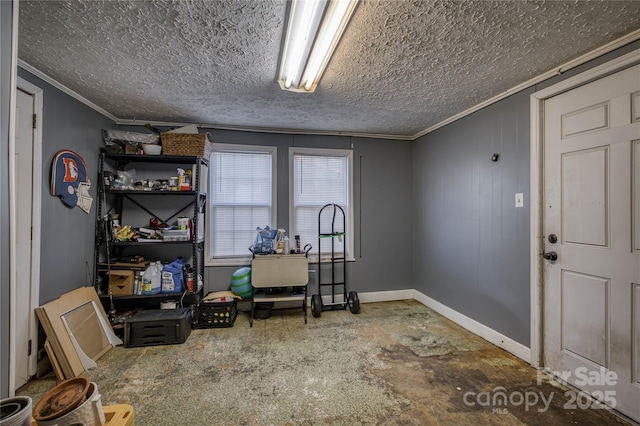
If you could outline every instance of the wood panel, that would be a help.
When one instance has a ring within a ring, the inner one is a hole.
[[[632,179],[632,191],[631,195],[632,199],[631,201],[632,209],[632,225],[631,229],[632,235],[632,250],[636,252],[640,252],[640,140],[632,141],[632,158],[631,165],[632,169],[631,173]]]
[[[632,286],[632,343],[631,345],[632,349],[632,382],[639,386],[640,386],[640,284],[634,283]]]
[[[609,102],[595,105],[561,115],[561,127],[562,139],[564,139],[590,132],[605,129],[609,127]]]
[[[591,245],[606,247],[609,239],[608,234],[609,227],[608,220],[608,146],[562,154],[561,173],[562,232],[564,243]]]
[[[608,367],[609,324],[608,305],[609,279],[570,271],[563,271],[561,282],[561,340],[562,350],[605,367]]]

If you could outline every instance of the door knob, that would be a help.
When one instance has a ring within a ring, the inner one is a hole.
[[[543,258],[547,260],[553,261],[557,260],[558,256],[556,252],[555,251],[552,251],[548,252],[544,252],[543,254]]]

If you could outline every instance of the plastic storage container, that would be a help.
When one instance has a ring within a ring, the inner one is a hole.
[[[236,319],[238,313],[237,306],[237,301],[234,300],[230,302],[204,302],[199,305],[199,317],[198,328],[219,328],[232,327]]]
[[[156,261],[148,266],[143,275],[143,284],[142,295],[150,295],[157,294],[161,292],[162,282],[162,273],[163,267],[160,262],[161,261]]]
[[[184,343],[191,332],[192,312],[192,308],[180,308],[168,310],[155,309],[140,311],[134,316],[125,320],[125,347],[137,347],[161,345],[176,344]]]
[[[181,258],[179,258],[164,266],[162,270],[162,293],[169,293],[182,292],[184,288],[184,264]]]

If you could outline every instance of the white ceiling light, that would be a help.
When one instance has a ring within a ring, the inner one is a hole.
[[[282,89],[301,92],[313,92],[317,85],[325,68],[328,63],[359,0],[292,0],[290,10],[279,78],[279,83]]]

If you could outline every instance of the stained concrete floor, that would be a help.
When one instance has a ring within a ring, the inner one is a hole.
[[[608,410],[567,408],[566,388],[554,382],[514,356],[470,333],[414,300],[363,304],[359,316],[346,311],[323,312],[320,318],[309,317],[306,326],[299,309],[274,310],[270,319],[254,321],[253,329],[249,327],[248,313],[241,312],[232,328],[194,330],[185,343],[178,345],[133,348],[115,347],[98,361],[98,367],[85,374],[98,385],[103,405],[129,404],[134,407],[136,425],[412,425],[629,425]],[[16,393],[32,397],[34,404],[56,384],[54,379],[39,379],[28,383]],[[506,404],[500,397],[501,391],[507,397]]]

